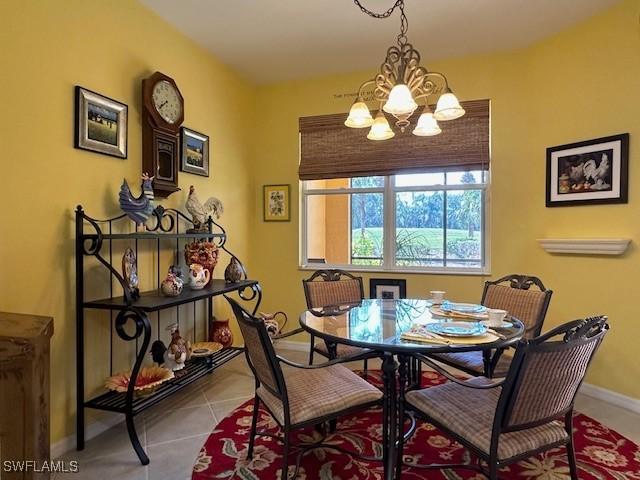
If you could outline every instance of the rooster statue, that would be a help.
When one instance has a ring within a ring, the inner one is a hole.
[[[193,229],[188,230],[188,233],[206,231],[207,229],[206,223],[210,216],[218,220],[223,213],[223,206],[221,201],[214,197],[210,197],[203,205],[199,200],[195,191],[195,187],[191,184],[185,206],[187,211],[191,214],[194,227]]]
[[[144,224],[152,213],[155,207],[154,202],[154,193],[152,185],[154,177],[150,177],[145,172],[142,176],[141,194],[137,198],[132,195],[131,190],[125,178],[123,181],[119,195],[119,201],[120,207],[126,214],[130,218],[138,225]]]

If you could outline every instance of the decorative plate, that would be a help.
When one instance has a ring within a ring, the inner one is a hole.
[[[194,357],[204,357],[209,356],[217,352],[223,348],[222,344],[218,342],[197,342],[192,345],[191,350],[191,355]]]
[[[484,305],[465,303],[456,303],[445,301],[440,307],[442,311],[449,312],[454,312],[472,314],[479,313],[483,313],[487,311],[487,309]]]
[[[137,395],[147,395],[153,393],[158,386],[168,380],[174,378],[174,372],[166,368],[154,365],[142,367],[139,372],[134,389]],[[105,383],[105,388],[118,392],[126,392],[130,381],[130,372],[122,372],[108,378]]]
[[[426,330],[439,335],[453,337],[471,337],[483,335],[487,332],[487,327],[479,323],[461,322],[444,322],[440,323],[431,323],[426,325]]]

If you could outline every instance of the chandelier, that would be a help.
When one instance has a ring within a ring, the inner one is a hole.
[[[391,16],[397,7],[400,11],[401,23],[400,33],[397,38],[397,44],[388,48],[385,60],[376,76],[361,84],[345,124],[349,128],[370,128],[367,138],[371,140],[385,140],[396,136],[383,112],[393,115],[397,120],[395,124],[403,133],[410,124],[409,119],[418,107],[418,102],[424,102],[424,108],[412,133],[418,136],[431,136],[442,133],[437,121],[446,121],[455,119],[464,115],[465,111],[449,87],[446,77],[441,73],[429,71],[420,65],[420,53],[407,41],[408,21],[404,11],[404,0],[396,0],[393,6],[383,13],[372,12],[364,7],[359,0],[353,0],[361,11],[374,18],[382,19]],[[374,119],[364,100],[363,90],[370,85],[375,85],[373,95],[375,101],[379,102],[380,107]],[[429,107],[427,98],[440,94],[434,113]]]

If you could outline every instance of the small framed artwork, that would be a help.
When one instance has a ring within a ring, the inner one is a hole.
[[[290,185],[263,185],[263,217],[264,221],[290,221]]]
[[[181,171],[208,177],[209,175],[209,138],[208,136],[185,127],[181,127]]]
[[[383,279],[371,278],[369,281],[369,286],[370,298],[375,299],[392,300],[406,298],[406,279]]]
[[[578,205],[620,203],[628,203],[628,161],[629,133],[547,148],[546,193],[546,207]]]
[[[120,158],[127,158],[128,109],[127,105],[79,86],[75,86],[75,112],[74,147]]]

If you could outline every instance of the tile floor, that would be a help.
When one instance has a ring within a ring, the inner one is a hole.
[[[85,450],[81,452],[73,451],[67,453],[62,459],[79,461],[79,474],[57,474],[53,480],[115,479],[122,480],[190,480],[192,466],[197,454],[213,427],[228,413],[253,395],[254,383],[253,376],[246,365],[245,358],[240,355],[210,375],[146,411],[136,419],[141,442],[151,460],[148,466],[141,466],[131,447],[124,424],[119,424],[87,442]],[[586,396],[579,396],[576,405],[577,409],[611,427],[636,442],[640,444],[640,416]],[[280,354],[294,361],[304,363],[307,357],[306,352],[281,350]],[[354,364],[355,369],[362,364]]]

